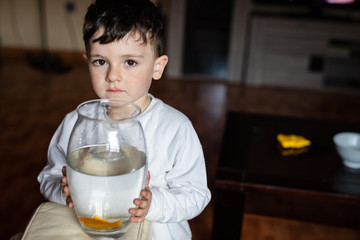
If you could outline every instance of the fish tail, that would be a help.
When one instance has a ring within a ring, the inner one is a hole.
[[[122,223],[121,225],[121,219],[117,221],[112,224],[114,228],[115,227],[121,227]]]

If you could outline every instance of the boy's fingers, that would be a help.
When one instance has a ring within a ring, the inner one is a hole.
[[[148,170],[147,177],[145,188],[149,188],[150,177],[150,173]]]
[[[61,179],[61,184],[63,187],[68,185],[67,180],[67,179],[64,175]]]
[[[63,176],[66,176],[66,166],[63,166],[62,171]]]
[[[71,197],[67,197],[66,199],[66,203],[68,207],[72,208],[73,207],[73,203]]]
[[[69,195],[70,197],[70,192],[68,186],[65,186],[63,189],[63,191],[64,195],[68,197]]]
[[[67,206],[71,208],[73,207],[73,203],[71,197],[70,198],[70,193],[67,181],[66,172],[66,166],[63,166],[62,171],[63,177],[61,179],[61,184],[63,187],[63,193],[66,197],[66,202]]]
[[[140,207],[137,209],[143,209],[148,208],[149,202],[148,200],[144,200],[136,199],[135,198],[134,203],[137,207]]]
[[[129,211],[129,213],[133,215],[133,217],[140,218],[144,218],[146,214],[146,211],[142,209],[132,208]]]
[[[143,222],[145,218],[143,217],[136,217],[132,216],[130,219],[131,222],[135,223],[139,223]]]
[[[148,190],[142,190],[140,194],[144,199],[149,200],[151,199],[152,193]]]

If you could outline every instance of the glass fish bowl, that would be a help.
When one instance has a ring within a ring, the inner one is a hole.
[[[132,103],[119,100],[100,99],[85,102],[77,106],[78,118],[71,135],[68,147],[67,162],[67,174],[70,193],[79,222],[84,232],[94,239],[117,239],[126,233],[130,226],[128,209],[135,206],[133,200],[140,197],[140,192],[145,186],[147,171],[147,164],[145,138],[142,127],[137,119],[141,111],[139,107]]]

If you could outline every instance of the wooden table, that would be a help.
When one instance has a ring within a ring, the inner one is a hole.
[[[266,115],[249,114],[238,112],[228,112],[227,118],[215,184],[215,201],[213,239],[239,240],[241,236],[243,213],[249,213],[280,217],[355,228],[360,228],[360,170],[354,170],[344,167],[337,153],[332,139],[334,134],[343,131],[353,131],[360,132],[360,126],[330,122],[326,122]],[[301,153],[293,152],[293,155],[282,151],[276,139],[278,133],[302,135],[313,142],[308,151]]]

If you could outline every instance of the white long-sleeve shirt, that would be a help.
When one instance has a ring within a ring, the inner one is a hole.
[[[191,239],[191,231],[187,220],[194,218],[201,213],[210,200],[211,194],[207,186],[205,163],[201,144],[195,131],[190,121],[185,115],[149,94],[152,101],[146,110],[139,115],[139,120],[144,130],[147,148],[148,168],[151,174],[150,187],[152,194],[151,204],[146,219],[152,222],[152,235],[154,240],[182,240]],[[55,133],[50,143],[48,153],[48,163],[40,173],[38,177],[41,192],[48,200],[64,204],[66,198],[63,194],[60,182],[62,175],[62,167],[66,165],[67,148],[70,135],[78,117],[77,112],[73,111],[67,115]]]

